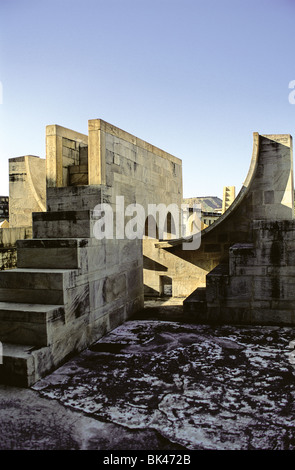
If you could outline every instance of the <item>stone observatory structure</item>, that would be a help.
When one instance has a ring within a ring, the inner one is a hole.
[[[46,181],[42,181],[37,158],[24,160],[34,177],[32,207],[32,238],[17,240],[17,267],[0,272],[0,339],[3,350],[3,362],[0,366],[0,382],[29,387],[64,362],[72,355],[82,350],[131,317],[144,306],[144,287],[149,295],[159,296],[168,294],[184,300],[184,319],[204,323],[233,323],[295,325],[295,238],[292,141],[291,135],[253,135],[253,153],[248,175],[237,197],[214,223],[202,231],[200,245],[184,249],[183,244],[190,245],[190,238],[184,238],[171,214],[167,213],[167,226],[163,234],[149,210],[150,205],[181,208],[182,200],[182,160],[100,119],[88,121],[88,136],[53,124],[46,127]],[[140,220],[142,237],[126,237],[126,230],[133,214],[142,211],[144,215]],[[150,224],[154,227],[154,237],[148,237]]]
[[[184,312],[193,314],[196,321],[215,323],[220,323],[295,325],[295,235],[292,140],[290,135],[259,135],[255,133],[252,159],[249,173],[241,190],[234,202],[218,221],[203,231],[201,249],[191,254],[191,261],[199,270],[199,286],[184,302]],[[171,249],[174,256],[182,256],[177,246]]]
[[[147,211],[147,203],[182,204],[182,171],[181,160],[122,130],[99,119],[89,120],[89,136],[55,125],[46,127],[46,199],[46,211],[33,212],[32,223],[33,239],[17,240],[17,268],[0,272],[0,340],[3,346],[3,363],[0,367],[0,381],[28,387],[58,366],[70,355],[80,351],[129,318],[143,306],[143,266],[142,239],[128,239],[121,237],[99,239],[93,234],[97,218],[96,206],[103,202],[113,209],[115,226],[122,219],[121,208],[115,199],[119,194],[126,206],[138,204]],[[128,218],[123,216],[123,226]]]
[[[260,276],[255,283],[255,295],[249,292],[249,297],[244,299],[245,310],[249,309],[253,299],[257,299],[252,305],[260,309],[262,305],[261,300],[267,300],[266,306],[270,306],[266,283],[272,283],[270,273],[274,277],[291,276],[294,268],[294,261],[291,254],[294,249],[292,243],[295,233],[293,235],[294,201],[292,140],[291,135],[260,135],[254,132],[252,157],[248,174],[238,195],[226,211],[213,224],[201,231],[201,244],[197,250],[182,250],[183,239],[164,240],[157,243],[145,242],[144,255],[148,260],[150,284],[156,292],[160,292],[158,275],[166,276],[172,280],[172,297],[185,297],[184,308],[186,313],[192,312],[194,320],[206,321],[208,313],[204,313],[204,305],[211,305],[210,288],[206,289],[211,279],[221,279],[221,272],[230,276],[234,276],[229,259],[238,254],[237,249],[249,251],[251,245],[253,263],[262,263],[258,269],[248,267],[247,276]],[[281,248],[287,258],[281,258],[274,266],[269,256],[269,243],[272,247],[272,254],[278,244],[274,228],[272,237],[269,232],[268,247],[263,248],[264,261],[253,252],[258,235],[257,229],[268,223],[275,227],[282,238]],[[240,292],[236,290],[236,301],[233,302],[234,293],[226,290],[220,291],[215,299],[221,308],[223,291],[229,305],[231,300],[234,309],[239,305],[241,291],[245,297],[247,292],[240,283]],[[259,282],[263,284],[264,294],[257,292]],[[227,277],[227,282],[239,282],[231,277]],[[275,297],[272,307],[278,302]],[[293,295],[291,285],[289,295]],[[211,309],[213,318],[217,318]],[[290,244],[284,245],[288,239]],[[286,294],[287,285],[283,289]],[[223,284],[223,290],[227,285]],[[251,321],[249,317],[245,321]],[[283,277],[280,282],[284,283]]]

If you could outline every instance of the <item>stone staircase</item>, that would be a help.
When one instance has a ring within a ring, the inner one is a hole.
[[[84,325],[90,314],[89,302],[88,255],[87,250],[91,244],[91,231],[94,223],[92,211],[85,210],[71,211],[63,211],[33,213],[33,239],[19,240],[17,244],[17,268],[0,272],[0,338],[3,354],[3,364],[0,363],[0,383],[28,387],[62,363],[69,355],[87,346],[87,338],[79,330],[79,324]]]

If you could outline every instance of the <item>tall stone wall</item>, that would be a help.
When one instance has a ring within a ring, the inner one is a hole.
[[[137,203],[144,208],[147,220],[149,215],[148,205],[153,204],[157,205],[161,203],[168,207],[171,204],[176,204],[180,209],[182,201],[182,164],[180,159],[136,137],[101,120],[91,120],[89,124],[89,142],[94,150],[88,149],[96,156],[91,163],[89,159],[89,168],[92,173],[90,177],[94,181],[104,183],[104,197],[103,201],[111,204],[116,215],[116,196],[123,196],[125,205]],[[155,240],[144,237],[143,242],[143,259],[140,253],[138,259],[139,264],[138,271],[138,287],[142,284],[140,271],[143,267],[143,275],[146,294],[159,293],[163,273],[158,268],[159,264],[154,262],[152,252],[154,248]],[[134,241],[129,241],[130,245],[129,251],[136,250]],[[129,261],[127,255],[125,263]]]
[[[116,222],[122,215],[128,205],[135,204],[141,204],[148,218],[148,204],[163,204],[167,205],[174,203],[180,207],[182,200],[182,171],[181,160],[122,130],[104,121],[98,119],[89,121],[88,157],[89,181],[93,183],[88,186],[68,187],[58,187],[58,179],[53,186],[53,178],[47,178],[51,185],[47,189],[47,208],[49,212],[62,211],[82,211],[86,209],[94,210],[98,203],[106,203],[112,207],[113,212],[114,240],[108,240],[99,248],[100,241],[92,240],[101,252],[106,251],[106,262],[103,273],[99,267],[98,277],[90,286],[91,292],[99,281],[104,283],[110,275],[114,282],[117,277],[124,293],[120,297],[119,306],[128,311],[129,316],[134,310],[130,306],[134,303],[138,308],[143,305],[143,276],[145,285],[150,286],[155,282],[159,285],[160,279],[157,270],[149,269],[146,262],[149,252],[149,247],[155,240],[143,240],[143,249],[141,240],[121,240],[116,238]],[[42,220],[42,231],[40,232],[38,219],[45,219],[36,215],[34,221],[34,237],[44,237],[55,229],[54,236],[59,237],[64,233],[73,236],[81,236],[94,237],[92,232],[86,233],[81,219],[81,229],[76,225],[72,227],[74,231],[69,233],[65,228],[68,222],[60,220],[58,226],[54,222]],[[47,130],[47,146],[49,150],[47,167],[49,172],[54,165],[51,160],[54,153],[50,147],[52,140],[52,125]],[[93,309],[102,308],[98,299],[92,293]],[[64,130],[59,126],[58,131],[61,136],[69,135],[69,130]],[[123,205],[117,206],[118,196],[123,198]],[[123,216],[124,227],[130,218]],[[106,311],[105,305],[101,311]],[[108,281],[109,289],[112,284]],[[92,230],[96,224],[94,220]]]
[[[111,203],[115,202],[116,195],[123,195],[127,204],[137,203],[142,205],[147,210],[147,204],[160,203],[167,204],[171,203],[182,204],[182,163],[180,159],[108,123],[99,119],[89,120],[89,184],[103,184],[107,188]]]

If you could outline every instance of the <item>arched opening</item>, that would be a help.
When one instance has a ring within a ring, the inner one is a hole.
[[[145,222],[144,235],[144,239],[149,238],[159,240],[159,232],[157,224],[155,218],[151,215],[150,215],[146,218]]]
[[[167,215],[166,219],[165,228],[164,238],[168,239],[175,239],[177,236],[177,231],[176,222],[174,218],[174,215],[170,212],[168,212]]]

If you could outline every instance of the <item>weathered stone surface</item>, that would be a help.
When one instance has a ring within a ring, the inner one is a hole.
[[[96,205],[100,204],[102,201],[102,188],[99,186],[66,186],[64,187],[51,187],[47,188],[47,210],[51,212],[61,211],[65,211],[94,209]]]
[[[16,242],[17,250],[17,267],[22,268],[59,268],[68,269],[80,267],[79,246],[82,243],[77,239],[34,239],[30,240],[19,240]],[[87,243],[87,239],[84,242],[85,245]]]
[[[293,211],[293,198],[291,172],[290,136],[269,136],[254,135],[253,156],[249,174],[237,199],[212,228],[206,230],[199,250],[184,251],[168,237],[163,246],[147,239],[142,251],[141,240],[121,239],[124,233],[117,238],[96,240],[94,229],[98,215],[94,207],[101,202],[109,202],[115,214],[114,222],[121,218],[123,225],[131,218],[125,214],[126,205],[140,203],[148,216],[148,204],[182,204],[181,160],[101,120],[90,120],[89,125],[89,138],[58,126],[47,126],[47,212],[33,212],[33,241],[18,243],[19,256],[18,269],[5,277],[0,275],[0,300],[7,301],[12,298],[19,303],[59,304],[64,310],[64,321],[56,330],[47,317],[40,335],[40,349],[32,350],[33,366],[27,382],[32,383],[56,366],[74,351],[79,351],[127,319],[143,305],[143,252],[145,257],[144,280],[150,292],[163,294],[168,284],[173,296],[183,296],[197,287],[205,285],[205,276],[210,271],[207,280],[206,305],[202,295],[195,304],[200,310],[198,320],[237,322],[274,322],[288,311],[288,304],[292,299],[290,276],[294,273],[286,264],[287,252],[292,259],[292,237],[288,246],[279,236],[277,228],[273,227],[274,239],[261,242],[252,225],[252,219],[260,218],[267,222],[272,214],[282,223]],[[14,314],[16,320],[3,319],[3,334],[15,341],[20,337],[20,331],[26,331],[29,323],[24,318],[22,326]],[[268,318],[265,312],[281,299],[286,303],[277,306]],[[124,196],[124,207],[117,207],[117,195]],[[292,314],[285,314],[283,324],[293,321]],[[244,243],[243,247],[236,247],[229,253],[232,243]],[[261,201],[258,208],[255,202],[254,195]],[[39,330],[35,322],[31,332]]]
[[[64,323],[64,308],[55,305],[33,304],[27,304],[4,302],[0,302],[0,340],[5,343],[41,346],[46,346],[53,342],[55,333],[57,329],[63,327]]]
[[[72,275],[73,271],[69,270],[38,270],[21,268],[0,272],[0,302],[8,302],[12,301],[22,303],[52,304],[61,305],[65,302],[64,289],[73,286],[74,279]]]
[[[49,400],[40,396],[36,391],[1,385],[0,390],[0,408],[2,437],[0,443],[0,450],[52,450],[87,450],[98,451],[105,450],[114,451],[127,450],[131,452],[143,449],[178,450],[183,448],[165,439],[155,430],[126,429],[119,425],[99,421],[91,416],[84,416],[79,412],[65,407],[54,400]],[[93,463],[102,464],[104,453],[93,453]],[[73,459],[77,464],[77,454],[73,453]],[[85,453],[81,458],[85,464]],[[18,453],[13,453],[18,461]],[[87,454],[87,462],[89,458],[90,454]]]
[[[25,227],[32,227],[32,211],[44,211],[46,208],[46,175],[45,160],[35,156],[28,155],[23,157],[15,158],[9,160],[9,218],[10,228]]]
[[[209,227],[201,232],[201,245],[199,249],[185,252],[182,248],[183,238],[176,243],[157,243],[154,251],[149,247],[149,257],[166,267],[167,275],[173,278],[173,293],[181,296],[186,297],[195,289],[206,285],[206,276],[215,266],[229,260],[229,248],[236,243],[245,244],[253,243],[255,235],[254,226],[254,221],[268,222],[272,224],[269,230],[274,231],[270,238],[279,240],[281,230],[285,238],[292,237],[288,224],[292,223],[294,208],[292,140],[291,135],[260,135],[254,132],[253,139],[253,153],[249,171],[241,190],[234,201],[221,217]],[[283,244],[280,244],[281,253],[277,254],[271,246],[267,247],[262,240],[263,247],[258,248],[269,250],[269,254],[278,259],[280,263],[287,260],[286,250]],[[183,261],[187,262],[186,268],[181,272],[176,271]],[[263,251],[261,255],[258,251],[256,255],[265,260],[264,265],[269,261]],[[166,261],[159,253],[159,248],[167,253]],[[148,283],[152,284],[151,279],[152,273],[147,273]],[[154,287],[158,283],[154,281]],[[245,274],[251,273],[247,270]]]
[[[47,187],[60,187],[68,185],[68,166],[75,165],[80,163],[80,147],[85,148],[88,144],[88,137],[85,135],[57,125],[50,125],[46,127],[46,173]]]
[[[222,326],[215,327],[155,321],[130,321],[119,327],[87,350],[32,387],[45,399],[57,400],[66,407],[82,412],[105,422],[120,424],[123,428],[142,430],[150,428],[156,429],[164,438],[187,449],[204,450],[294,450],[294,434],[293,430],[294,414],[293,398],[294,366],[291,362],[290,341],[294,339],[295,328]]]
[[[93,211],[86,210],[82,211],[62,211],[38,213],[33,213],[33,238],[91,238],[93,235],[93,228],[95,223],[93,213]]]
[[[33,241],[18,241],[18,270],[0,281],[0,300],[6,302],[12,298],[17,302],[49,305],[53,303],[64,307],[64,325],[50,331],[50,340],[48,335],[49,321],[40,335],[40,346],[45,342],[47,346],[34,353],[34,371],[28,380],[30,384],[57,365],[71,352],[82,349],[106,332],[115,327],[143,306],[142,246],[141,240],[111,239],[96,240],[93,231],[97,217],[95,207],[101,202],[109,203],[115,212],[115,220],[123,214],[123,225],[126,221],[124,215],[125,207],[131,203],[141,203],[147,211],[147,204],[160,201],[164,203],[182,202],[181,161],[157,148],[100,120],[89,121],[89,143],[87,137],[59,126],[47,126],[47,152],[47,212],[33,212]],[[4,338],[16,341],[20,336],[20,331],[27,331],[28,323],[24,320],[7,323],[3,327]],[[116,206],[116,195],[125,196],[125,205],[122,209]],[[169,176],[175,184],[168,185]],[[84,186],[69,186],[80,183]],[[69,269],[68,277],[64,270]],[[25,338],[30,339],[30,333]]]

